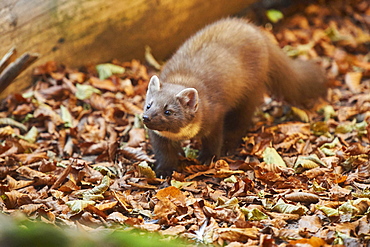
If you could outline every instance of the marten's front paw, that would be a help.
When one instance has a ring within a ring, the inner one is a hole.
[[[203,152],[201,151],[198,157],[199,162],[202,164],[206,165],[210,165],[212,161],[215,157],[215,155],[209,154],[205,152]]]
[[[159,167],[155,169],[156,176],[163,179],[167,177],[171,177],[174,170],[175,172],[175,169],[171,168],[163,168]]]
[[[156,175],[158,178],[162,178],[171,177],[172,173],[176,170],[178,166],[178,162],[177,159],[171,162],[157,162],[155,165],[155,171]]]

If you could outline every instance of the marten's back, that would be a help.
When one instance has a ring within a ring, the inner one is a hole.
[[[254,25],[243,19],[227,18],[214,23],[201,30],[183,44],[164,67],[160,77],[161,81],[180,84],[186,87],[193,87],[197,89],[202,99],[212,97],[213,104],[218,102],[231,108],[238,106],[240,102],[247,100],[252,104],[259,104],[266,89],[273,95],[294,105],[309,106],[319,97],[324,97],[326,93],[325,76],[321,68],[312,62],[300,61],[294,61],[285,55],[277,45],[273,44],[265,34]],[[210,97],[209,91],[213,91]]]
[[[256,101],[261,97],[262,93],[265,89],[264,83],[267,77],[267,50],[265,37],[258,28],[244,20],[228,18],[214,23],[201,30],[183,44],[164,67],[160,77],[161,81],[166,82],[180,84],[186,87],[195,87],[199,92],[201,99],[209,97],[231,107],[236,106],[242,100],[256,96]]]

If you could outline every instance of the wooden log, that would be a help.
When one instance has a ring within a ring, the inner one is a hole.
[[[115,58],[124,61],[134,58],[143,59],[146,44],[150,46],[155,57],[161,60],[165,59],[188,37],[203,26],[220,18],[240,12],[255,0],[188,0],[184,1],[170,0],[83,0],[79,1],[69,0],[52,1],[38,0],[2,0],[0,6],[0,55],[5,54],[8,49],[15,46],[20,54],[27,52],[38,53],[42,55],[35,64],[39,65],[50,60],[55,60],[60,63],[75,67],[90,63],[106,62]],[[2,98],[15,89],[25,88],[30,85],[29,74],[27,74],[28,80],[21,80],[13,85],[2,94]]]

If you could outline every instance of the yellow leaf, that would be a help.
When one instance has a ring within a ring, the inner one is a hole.
[[[264,150],[263,155],[263,159],[266,164],[275,164],[283,167],[287,167],[286,164],[282,158],[274,148],[268,147]]]

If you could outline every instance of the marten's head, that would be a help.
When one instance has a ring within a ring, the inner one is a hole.
[[[149,83],[146,98],[146,102],[144,108],[143,121],[147,128],[154,130],[158,134],[174,140],[188,139],[194,137],[198,132],[200,127],[199,124],[194,122],[195,117],[198,109],[198,93],[196,89],[192,88],[187,88],[181,85],[168,83],[160,83],[158,76],[153,76]]]

